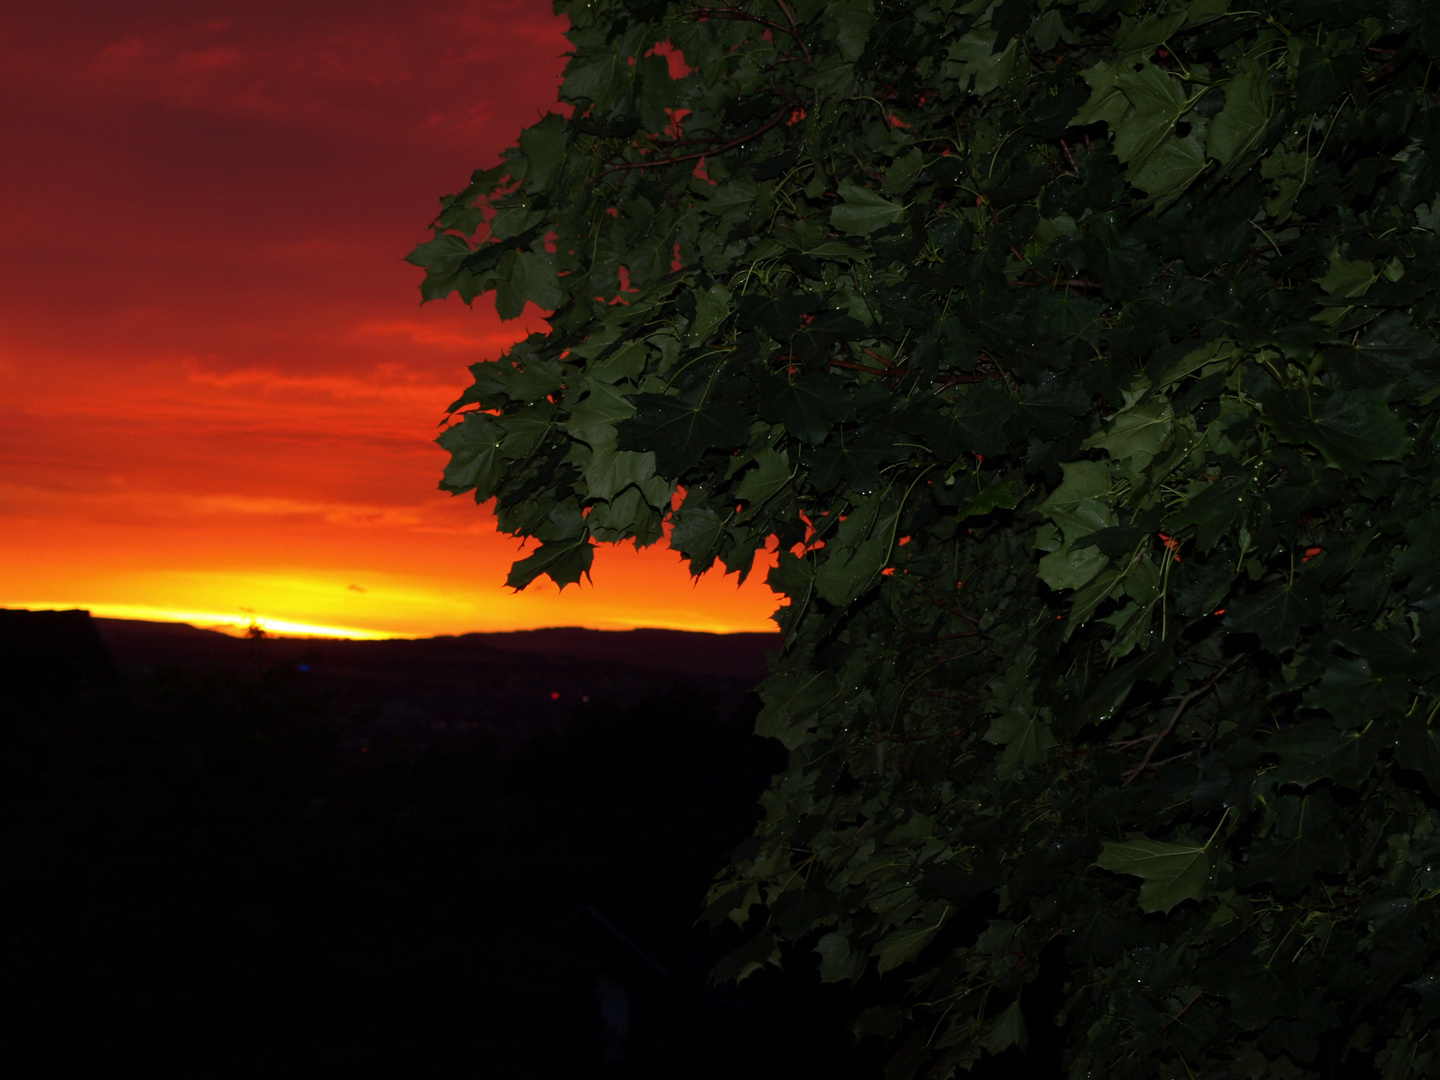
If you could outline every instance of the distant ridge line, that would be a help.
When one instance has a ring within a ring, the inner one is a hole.
[[[437,649],[518,654],[555,659],[573,659],[614,663],[640,669],[758,679],[764,676],[768,654],[779,651],[783,639],[778,632],[744,632],[724,633],[658,628],[596,630],[576,626],[511,631],[477,632],[429,637],[367,640],[281,636],[265,640],[264,647],[276,660],[315,646],[369,656],[430,653]],[[111,652],[122,665],[230,659],[251,654],[256,642],[184,622],[98,618],[92,619]]]

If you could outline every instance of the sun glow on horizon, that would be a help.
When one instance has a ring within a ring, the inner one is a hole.
[[[395,549],[306,550],[295,544],[290,566],[237,567],[247,553],[218,549],[207,540],[212,535],[223,541],[222,531],[199,533],[164,551],[154,548],[120,568],[99,566],[57,543],[28,560],[13,560],[0,575],[0,606],[32,608],[84,608],[102,617],[188,623],[229,633],[244,633],[253,622],[272,634],[366,639],[411,638],[580,626],[598,630],[669,629],[712,633],[773,632],[772,614],[780,599],[763,583],[774,554],[762,551],[745,585],[715,569],[695,580],[677,554],[653,549],[638,553],[631,545],[600,545],[591,578],[562,590],[543,578],[519,592],[503,587],[504,576],[517,552],[512,542],[490,535],[435,533],[441,544],[425,548],[422,536],[402,531]],[[113,549],[134,551],[132,537],[117,534]],[[468,555],[468,574],[456,573]]]
[[[420,272],[402,256],[423,238],[438,193],[499,155],[556,97],[569,43],[548,5],[443,3],[421,22],[391,5],[361,5],[343,41],[296,4],[235,27],[198,28],[178,7],[140,2],[79,26],[60,8],[11,6],[25,33],[0,35],[0,73],[22,82],[33,108],[8,137],[7,150],[35,166],[6,173],[0,237],[24,264],[0,300],[0,606],[87,609],[103,617],[185,622],[242,635],[252,622],[273,634],[406,638],[561,627],[773,633],[777,598],[764,584],[774,553],[762,553],[744,586],[713,571],[694,581],[674,551],[600,545],[591,580],[563,591],[542,580],[518,594],[504,586],[511,564],[529,549],[496,531],[494,510],[436,490],[446,455],[435,443],[449,402],[471,381],[466,368],[547,327],[532,304],[517,320],[501,320],[490,297],[416,305]],[[127,270],[76,307],[73,250],[125,250]],[[453,63],[424,63],[438,25],[463,44]],[[383,91],[376,89],[371,41],[396,42]],[[107,214],[80,216],[98,174],[107,177]],[[193,69],[184,58],[224,46],[234,63]],[[336,59],[319,67],[291,61],[316,54]]]
[[[9,604],[4,606],[29,610],[87,610],[93,617],[186,624],[235,636],[247,636],[253,627],[263,631],[266,636],[371,640],[412,638],[417,635],[352,627],[318,625],[268,617],[258,613],[237,615],[212,612],[176,610],[168,608],[129,604],[72,604],[39,602]]]

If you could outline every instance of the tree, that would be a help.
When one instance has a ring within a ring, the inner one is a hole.
[[[716,974],[740,978],[791,949],[817,949],[826,981],[879,973],[892,1003],[861,1015],[857,1029],[898,1039],[893,1075],[950,1076],[1054,1021],[1063,1027],[1071,1076],[1299,1076],[1333,1053],[1371,1054],[1386,1078],[1433,1073],[1440,1006],[1440,519],[1435,434],[1440,385],[1440,196],[1436,89],[1440,7],[1409,0],[734,0],[580,0],[555,6],[571,20],[564,116],[549,114],[443,207],[432,239],[415,250],[425,299],[494,291],[503,318],[530,301],[550,311],[549,330],[480,365],[440,443],[453,454],[441,487],[494,502],[501,529],[540,542],[508,579],[577,582],[599,541],[669,542],[699,575],[717,562],[743,578],[768,542],[786,647],[764,685],[759,731],[784,742],[790,761],[764,798],[765,819],[714,888],[707,914],[749,926],[752,937]],[[1035,1015],[1023,993],[1045,967],[1064,989],[1059,1017]]]

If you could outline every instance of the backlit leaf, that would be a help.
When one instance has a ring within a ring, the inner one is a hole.
[[[446,429],[436,441],[453,456],[445,469],[441,488],[454,494],[475,488],[479,501],[491,497],[502,475],[502,463],[498,454],[502,432],[495,420],[484,413],[467,413],[461,423]]]

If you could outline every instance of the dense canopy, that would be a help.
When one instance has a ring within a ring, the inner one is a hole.
[[[493,292],[507,318],[530,301],[552,312],[548,331],[475,368],[441,442],[453,454],[442,487],[494,502],[501,529],[539,542],[508,580],[579,580],[600,541],[669,542],[700,574],[717,562],[743,576],[768,542],[786,645],[762,691],[761,733],[783,741],[790,761],[764,798],[765,818],[711,893],[708,915],[747,926],[751,938],[716,974],[739,978],[798,949],[818,950],[823,980],[879,979],[888,1002],[859,1016],[858,1031],[898,1039],[892,1075],[948,1076],[1058,1023],[1071,1076],[1300,1076],[1346,1054],[1392,1077],[1421,1077],[1434,1059],[1440,1007],[1440,518],[1435,433],[1440,384],[1439,6],[1414,0],[736,0],[575,0],[563,97],[572,110],[539,120],[500,164],[445,201],[432,239],[415,250],[426,298]],[[1035,1010],[1035,980],[1059,986],[1059,1015]]]

